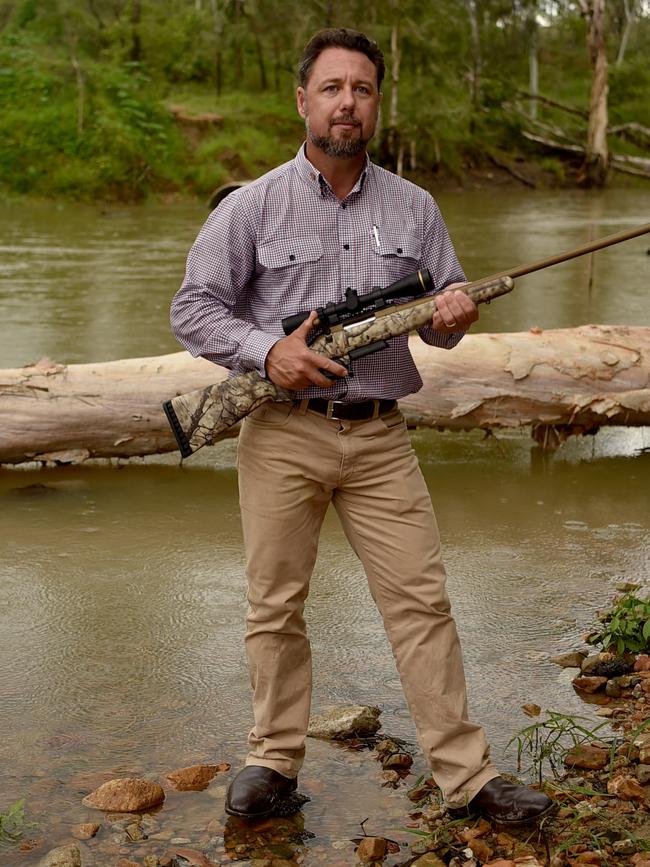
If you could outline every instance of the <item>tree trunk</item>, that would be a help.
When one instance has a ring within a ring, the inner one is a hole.
[[[634,19],[635,11],[635,0],[623,0],[624,16],[624,21],[623,30],[615,63],[616,68],[619,68],[623,63],[632,26]]]
[[[584,185],[602,187],[606,183],[609,164],[607,137],[608,115],[608,68],[605,41],[605,12],[606,0],[580,0],[580,7],[587,21],[587,43],[592,69],[592,81],[585,161],[582,171],[582,181]]]
[[[532,2],[529,10],[527,19],[529,58],[529,89],[531,96],[529,108],[530,118],[536,121],[538,104],[537,100],[539,85],[538,47],[537,2]]]
[[[391,30],[391,94],[389,118],[389,127],[396,130],[398,126],[398,108],[399,86],[400,60],[398,29],[397,23],[394,23]]]
[[[580,328],[536,332],[467,335],[453,351],[434,349],[413,337],[410,347],[425,384],[421,391],[399,402],[409,425],[460,430],[531,426],[538,441],[551,446],[572,434],[590,433],[605,425],[650,426],[650,328],[618,326],[584,326]],[[174,451],[175,443],[160,404],[167,398],[223,380],[228,373],[222,368],[183,352],[170,355],[93,364],[59,365],[46,359],[33,366],[0,371],[0,463],[11,464],[34,460],[55,463],[72,463],[95,457],[123,458]]]
[[[131,0],[132,4],[131,9],[131,41],[130,60],[135,63],[139,63],[142,58],[142,49],[140,33],[141,13],[141,0]]]
[[[471,39],[472,55],[471,90],[472,102],[472,106],[475,112],[477,111],[480,103],[481,80],[482,74],[482,61],[480,35],[477,8],[477,0],[465,0],[465,4],[469,18]]]

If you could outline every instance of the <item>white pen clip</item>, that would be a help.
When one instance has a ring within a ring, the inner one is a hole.
[[[380,241],[378,228],[376,225],[372,225],[374,226],[372,227],[376,245],[379,250],[380,247]]]

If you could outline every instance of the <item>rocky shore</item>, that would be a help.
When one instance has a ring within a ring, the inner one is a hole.
[[[521,762],[558,806],[554,814],[536,825],[502,828],[480,817],[450,818],[440,801],[439,791],[429,776],[413,777],[414,746],[380,732],[380,709],[369,707],[335,708],[311,719],[309,736],[337,742],[342,749],[359,753],[369,762],[380,762],[380,786],[404,791],[404,818],[400,838],[367,835],[361,822],[361,835],[335,844],[329,853],[308,844],[313,835],[306,829],[302,806],[309,798],[298,795],[293,814],[250,823],[230,818],[223,822],[221,807],[200,835],[185,836],[170,827],[163,806],[169,792],[201,792],[230,770],[230,763],[199,764],[172,770],[160,779],[132,777],[106,779],[96,774],[94,788],[87,777],[79,808],[97,812],[96,821],[81,821],[70,829],[70,841],[49,850],[45,839],[21,835],[9,849],[0,847],[0,863],[63,867],[210,867],[235,862],[252,867],[326,864],[335,867],[358,864],[424,867],[650,867],[650,655],[644,654],[587,653],[581,650],[551,659],[566,670],[571,686],[588,702],[599,706],[596,714],[603,722],[595,725],[529,704],[524,709],[532,723],[515,736]]]

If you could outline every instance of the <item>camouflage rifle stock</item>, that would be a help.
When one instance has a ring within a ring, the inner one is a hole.
[[[254,370],[219,383],[172,398],[164,403],[163,407],[183,457],[188,457],[201,447],[216,442],[222,433],[267,401],[294,401],[295,394],[262,377]],[[324,357],[334,359],[347,365],[357,358],[385,348],[390,338],[409,333],[429,324],[437,307],[435,296],[427,296],[411,301],[370,311],[362,306],[359,314],[349,318],[319,334],[309,344],[310,349]],[[493,280],[467,284],[460,288],[477,304],[484,303],[511,291],[514,285],[510,276],[501,276]],[[419,282],[423,290],[433,286],[428,271],[421,270],[400,282]],[[385,292],[390,297],[391,286]],[[364,296],[358,296],[363,305]]]

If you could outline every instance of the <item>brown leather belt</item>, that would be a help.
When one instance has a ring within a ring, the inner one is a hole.
[[[373,419],[391,412],[397,407],[397,400],[390,400],[378,399],[354,402],[329,401],[322,398],[312,398],[300,402],[301,407],[320,413],[329,419],[340,420],[366,420]]]

